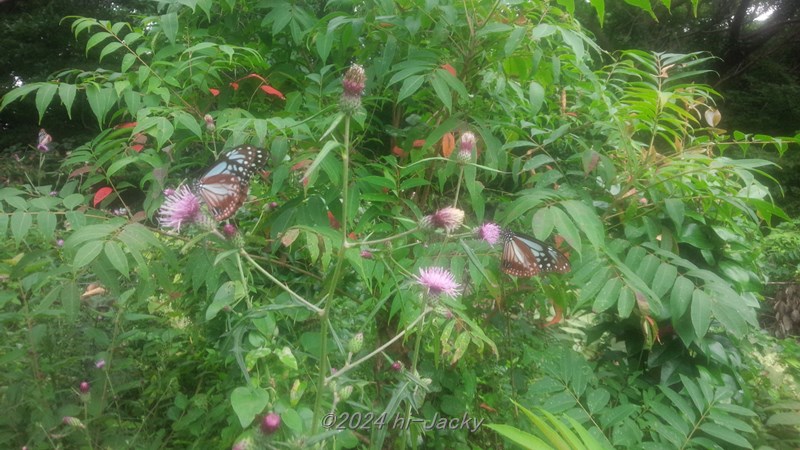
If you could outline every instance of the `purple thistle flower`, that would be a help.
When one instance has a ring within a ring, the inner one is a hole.
[[[64,240],[62,239],[58,239],[56,242],[57,247],[62,247],[64,244]]]
[[[494,245],[499,240],[501,232],[501,228],[496,224],[491,222],[487,222],[482,225],[476,229],[476,233],[480,239],[485,241],[491,245]]]
[[[90,384],[86,381],[84,381],[80,383],[79,388],[80,392],[84,394],[88,393],[90,389]]]
[[[164,196],[167,197],[174,195],[176,192],[176,190],[171,188],[168,188],[163,191]]]
[[[202,219],[201,205],[198,197],[186,186],[182,185],[172,195],[167,196],[159,211],[159,222],[163,227],[170,228],[180,231],[181,226],[197,222]]]
[[[428,294],[435,297],[443,294],[452,297],[456,297],[459,293],[460,285],[456,282],[452,273],[447,269],[440,267],[430,267],[428,268],[420,268],[419,275],[414,277],[418,283],[426,289]]]
[[[231,237],[235,236],[237,230],[235,226],[232,224],[228,223],[223,226],[223,234],[227,237]]]
[[[104,359],[99,359],[95,364],[95,365],[97,369],[101,369],[105,367],[106,363]]]
[[[433,214],[424,217],[420,223],[420,227],[432,229],[439,228],[445,229],[448,233],[452,232],[462,225],[465,215],[464,211],[453,207],[446,207],[437,211]]]
[[[261,423],[260,430],[265,434],[271,434],[275,432],[279,427],[281,423],[281,419],[279,415],[275,413],[268,413],[264,418]]]

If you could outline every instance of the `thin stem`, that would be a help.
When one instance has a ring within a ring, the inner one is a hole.
[[[381,244],[413,233],[421,229],[419,226],[401,233],[384,238],[374,240],[370,241],[364,241],[353,243],[348,242],[344,245],[348,248],[359,246]]]
[[[329,314],[341,273],[346,250],[348,249],[347,235],[348,217],[349,173],[350,133],[350,125],[351,117],[349,113],[344,116],[344,149],[342,155],[343,170],[342,175],[342,187],[343,191],[342,198],[341,245],[338,251],[336,265],[330,280],[327,293],[324,298],[324,306],[320,314],[321,320],[320,355],[318,379],[312,426],[312,435],[317,433],[321,422],[322,402],[326,380],[325,376],[328,370],[328,360],[327,356],[328,346],[328,328]]]
[[[460,171],[457,183],[455,196],[454,199],[453,203],[453,207],[456,207],[458,202],[458,198],[460,193],[460,188],[461,186],[464,173],[464,167],[462,164],[460,167]]]
[[[426,315],[433,311],[433,308],[426,306],[422,313],[414,321],[404,328],[401,332],[385,343],[367,355],[351,363],[346,365],[340,369],[334,374],[331,375],[324,380],[326,383],[346,373],[384,350],[401,338],[423,320]]]
[[[417,370],[418,359],[421,344],[422,332],[416,334],[414,351],[411,369],[411,373],[416,375],[418,373]],[[424,322],[422,322],[427,312],[433,311],[431,310],[433,309],[426,305],[426,309],[420,317],[420,328],[424,328]],[[410,420],[411,414],[411,410],[412,402],[407,402],[407,405],[405,417],[406,421]],[[419,389],[418,385],[415,389]]]
[[[296,293],[287,286],[278,280],[262,267],[242,248],[239,253],[260,272],[277,285],[292,296],[296,300],[317,314],[321,316],[323,315],[323,310],[307,301],[303,297]]]

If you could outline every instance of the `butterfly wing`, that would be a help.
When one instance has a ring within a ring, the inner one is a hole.
[[[508,231],[504,231],[502,236],[504,245],[501,263],[501,269],[508,274],[520,277],[531,277],[543,272],[545,273],[552,272],[565,273],[570,270],[569,260],[566,256],[553,247],[532,237]]]
[[[216,220],[220,221],[231,217],[242,205],[247,197],[249,186],[249,180],[258,168],[262,166],[266,160],[265,150],[246,145],[234,148],[219,159],[195,184],[195,189],[197,193],[209,207]]]

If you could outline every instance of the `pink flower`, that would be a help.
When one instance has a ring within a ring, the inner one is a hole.
[[[233,237],[236,233],[236,227],[232,224],[228,223],[223,226],[223,234],[228,237]]]
[[[496,224],[491,222],[487,222],[482,225],[476,229],[476,233],[480,239],[485,241],[491,245],[493,245],[499,240],[501,232],[501,228]]]
[[[397,372],[398,371],[402,370],[403,366],[402,362],[396,360],[392,363],[391,368],[392,370]]]
[[[80,383],[79,388],[80,392],[85,394],[89,392],[90,388],[90,384],[86,381],[84,381]]]
[[[360,256],[365,259],[371,259],[373,258],[373,254],[369,251],[367,250],[363,250],[360,252]]]
[[[264,418],[261,423],[261,429],[262,433],[267,434],[271,434],[275,432],[279,427],[281,423],[281,419],[279,415],[275,413],[268,413]]]
[[[201,220],[202,216],[200,200],[195,195],[187,186],[182,185],[172,195],[167,196],[159,211],[159,222],[163,227],[170,228],[180,231],[181,226],[197,222]]]
[[[444,294],[451,297],[456,297],[459,293],[460,285],[456,282],[452,273],[447,269],[440,267],[430,267],[428,268],[420,268],[419,275],[414,277],[419,284],[426,288],[428,294],[435,297]]]
[[[433,214],[424,217],[420,224],[424,228],[440,228],[444,229],[449,233],[455,230],[462,225],[465,214],[462,210],[452,207],[446,207],[437,211]]]
[[[473,153],[475,152],[476,144],[476,139],[474,134],[470,132],[466,132],[461,135],[459,145],[459,151],[457,156],[460,161],[467,162],[471,161]]]
[[[99,359],[95,364],[95,365],[97,369],[101,369],[105,367],[106,363],[104,359]]]

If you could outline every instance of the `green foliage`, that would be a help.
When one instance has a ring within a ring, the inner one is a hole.
[[[160,2],[158,12],[129,23],[71,17],[73,34],[104,67],[93,71],[64,70],[49,81],[25,84],[2,98],[0,109],[30,97],[42,117],[59,102],[70,115],[75,102],[86,102],[100,131],[93,139],[71,150],[54,177],[57,187],[0,190],[0,231],[5,237],[3,270],[12,292],[0,306],[9,331],[5,346],[19,370],[4,375],[15,394],[1,399],[14,412],[7,438],[20,446],[67,438],[74,446],[221,447],[248,441],[259,448],[285,443],[350,448],[367,439],[371,447],[403,447],[419,442],[442,448],[493,447],[502,441],[487,430],[425,428],[423,420],[463,417],[511,422],[514,400],[539,406],[550,422],[535,421],[540,431],[556,429],[567,442],[632,447],[643,440],[653,446],[748,446],[755,436],[750,408],[736,403],[748,380],[737,375],[754,364],[736,348],[755,328],[762,274],[753,243],[773,218],[786,218],[760,180],[766,160],[729,158],[724,152],[771,144],[781,154],[792,140],[724,133],[705,119],[718,93],[694,80],[704,73],[709,56],[628,51],[605,56],[571,16],[572,3],[464,6],[452,2],[339,4],[178,0]],[[270,149],[269,173],[255,175],[234,227],[201,220],[165,232],[164,189],[192,182],[223,151],[245,143]],[[475,227],[488,220],[556,242],[571,255],[572,274],[517,280],[500,272],[499,251],[475,236]],[[622,369],[594,366],[572,351],[539,365],[552,340],[538,329],[553,303],[556,313],[584,320],[555,337],[605,356],[618,351]],[[67,390],[102,356],[102,401],[82,411]],[[341,94],[341,74],[352,60],[364,64],[367,95]],[[429,267],[444,267],[459,283],[458,293],[419,281]],[[58,342],[74,342],[63,356],[84,366],[63,372],[60,356],[43,361],[37,355],[53,351]],[[464,211],[466,225],[442,226],[434,213],[447,205]],[[478,151],[460,157],[453,142],[468,131],[478,137]],[[28,372],[49,381],[38,398],[19,400],[33,382],[19,374]],[[277,431],[258,424],[269,411],[282,417]],[[59,424],[61,416],[80,417],[83,426]],[[575,421],[563,427],[550,415],[563,413]],[[325,422],[325,412],[359,420]],[[382,421],[362,429],[358,424],[368,416]],[[78,324],[92,324],[83,337]],[[362,335],[362,347],[347,344]],[[385,426],[399,419],[408,427]],[[506,306],[489,312],[486,303]]]

